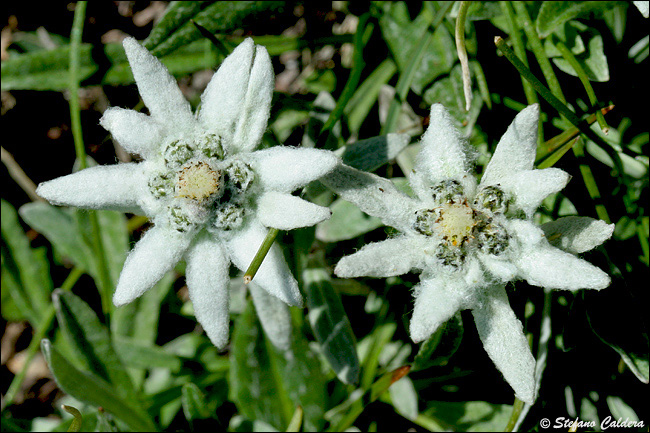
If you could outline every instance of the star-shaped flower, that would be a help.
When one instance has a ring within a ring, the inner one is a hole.
[[[390,277],[416,270],[421,272],[420,283],[414,288],[415,306],[410,326],[411,337],[416,342],[423,341],[459,310],[470,309],[486,351],[521,400],[532,403],[537,393],[534,377],[535,362],[520,323],[509,304],[504,284],[522,278],[530,284],[552,289],[574,290],[584,288],[601,289],[609,285],[610,279],[602,270],[575,256],[600,244],[611,236],[614,226],[598,220],[576,217],[563,218],[538,228],[532,221],[532,216],[545,197],[562,189],[569,180],[569,174],[557,168],[534,169],[539,111],[538,105],[532,105],[520,112],[501,139],[479,183],[471,173],[470,152],[443,106],[436,103],[431,110],[430,125],[421,140],[421,150],[409,182],[416,196],[412,198],[397,190],[391,182],[374,175],[343,166],[325,177],[324,182],[345,199],[358,205],[362,210],[399,230],[401,234],[385,241],[369,244],[357,252],[340,260],[334,272],[341,277]]]
[[[268,121],[274,84],[274,75],[268,52],[248,39],[239,45],[217,70],[202,96],[200,111],[194,114],[168,70],[152,55],[132,38],[126,38],[124,46],[138,89],[150,115],[115,107],[107,109],[100,122],[127,151],[140,155],[144,162],[94,167],[41,184],[36,192],[54,204],[86,208],[118,210],[147,215],[154,223],[129,254],[119,279],[113,300],[117,306],[129,303],[149,289],[183,257],[187,261],[186,278],[196,317],[214,344],[220,348],[228,342],[229,296],[227,291],[230,263],[245,271],[265,237],[268,227],[286,230],[313,225],[330,217],[330,211],[294,196],[291,192],[331,171],[339,161],[332,153],[320,150],[277,147],[254,151],[260,143]],[[302,305],[302,297],[278,246],[272,246],[253,282],[289,305]]]

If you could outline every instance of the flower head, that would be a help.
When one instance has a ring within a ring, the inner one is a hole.
[[[471,173],[470,154],[443,105],[436,104],[431,108],[430,125],[423,137],[415,168],[408,181],[417,197],[413,198],[398,191],[390,181],[346,167],[338,168],[323,181],[344,198],[358,205],[362,210],[399,230],[401,234],[385,241],[369,244],[356,253],[341,259],[334,272],[341,277],[386,277],[399,275],[415,270],[421,272],[420,283],[414,290],[415,306],[410,326],[411,337],[416,342],[423,341],[459,310],[471,309],[480,335],[487,352],[521,400],[533,403],[535,398],[534,361],[520,323],[509,305],[504,283],[519,279],[544,288],[574,290],[584,288],[601,289],[609,285],[610,279],[602,270],[575,256],[600,244],[611,236],[614,226],[591,218],[569,217],[538,227],[532,221],[532,216],[545,197],[562,189],[570,179],[568,173],[556,168],[534,170],[539,106],[532,105],[520,112],[501,139],[479,183]]]
[[[202,96],[200,109],[195,115],[173,78],[161,62],[131,38],[126,38],[124,46],[138,89],[151,115],[114,107],[106,110],[100,122],[127,151],[141,155],[143,162],[94,167],[41,184],[36,193],[53,203],[87,208],[120,210],[147,215],[154,223],[129,254],[118,282],[113,301],[118,306],[131,302],[151,287],[183,257],[187,262],[186,279],[196,316],[215,345],[221,348],[228,341],[228,287],[230,262],[243,271],[247,268],[266,235],[265,226],[286,230],[313,225],[329,217],[329,210],[291,195],[292,191],[331,171],[339,161],[333,154],[320,150],[277,147],[256,151],[268,122],[274,83],[273,69],[267,50],[247,38],[228,56],[214,75]],[[266,257],[255,278],[255,283],[272,295],[291,305],[302,305],[302,299],[296,281],[291,274],[280,250],[274,245]]]

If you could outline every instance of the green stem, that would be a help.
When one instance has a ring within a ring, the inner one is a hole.
[[[385,124],[382,127],[380,135],[384,135],[395,131],[401,110],[401,106],[407,95],[416,71],[420,63],[424,53],[433,39],[433,32],[428,28],[431,27],[437,29],[445,18],[446,14],[453,4],[453,1],[449,1],[441,5],[441,7],[431,19],[430,24],[425,28],[424,32],[419,41],[415,44],[414,53],[410,56],[410,60],[397,82],[395,89],[395,96],[390,104]]]
[[[555,96],[564,103],[567,103],[558,80],[553,70],[551,63],[547,57],[538,34],[527,10],[525,2],[516,1],[512,3],[515,9],[519,19],[523,24],[523,28],[528,40],[530,46],[540,67],[550,89]]]
[[[554,36],[553,40],[556,47],[560,52],[565,60],[569,63],[577,74],[587,94],[592,107],[598,106],[598,100],[588,77],[586,73],[573,54],[563,42]],[[602,131],[607,135],[609,128],[600,110],[596,111],[597,120]]]
[[[244,276],[244,283],[247,284],[251,282],[258,270],[276,238],[279,233],[279,230],[274,228],[270,228],[262,244],[258,250],[247,270]]]
[[[580,162],[579,167],[584,183],[591,198],[595,203],[595,209],[599,218],[609,224],[611,221],[604,205],[593,173],[589,165],[582,162],[584,156],[584,143],[579,139],[573,147],[574,154]]]
[[[363,57],[363,50],[374,29],[374,24],[368,22],[371,14],[365,13],[359,19],[359,21],[354,39],[354,49],[353,66],[345,86],[335,106],[321,130],[315,147],[320,148],[324,148],[331,131],[342,115],[346,106],[354,94],[360,80],[362,71],[365,65]]]
[[[513,65],[522,76],[530,83],[537,93],[541,96],[562,115],[568,119],[571,123],[580,128],[580,119],[571,110],[546,87],[540,82],[530,70],[508,46],[503,38],[497,36],[495,39],[496,46]]]
[[[81,1],[76,3],[70,43],[69,72],[69,83],[68,87],[70,94],[69,102],[71,121],[71,125],[76,154],[79,164],[80,170],[87,168],[86,154],[83,139],[80,114],[79,95],[80,55],[79,55],[85,16],[87,1]]]
[[[513,406],[513,410],[510,418],[504,430],[506,432],[511,432],[514,428],[519,417],[522,411],[525,403],[517,398],[516,397]]]
[[[87,2],[81,1],[76,3],[70,45],[69,70],[69,89],[70,97],[69,101],[72,131],[76,154],[80,170],[87,168],[87,158],[83,138],[79,101],[80,63],[80,49],[84,24]],[[104,250],[98,218],[95,211],[90,210],[87,213],[92,232],[93,251],[97,259],[97,268],[103,311],[107,315],[111,308],[110,297],[112,290],[112,285]]]
[[[50,328],[55,317],[55,311],[54,306],[50,304],[35,333],[27,349],[24,363],[21,369],[13,379],[3,399],[3,408],[10,406],[13,402],[25,378],[29,366],[33,358],[40,348],[41,341],[46,335]],[[74,267],[68,276],[61,286],[61,290],[70,291],[77,281],[84,273],[80,268]]]
[[[472,98],[471,79],[468,58],[465,43],[465,23],[468,9],[472,1],[461,1],[459,11],[456,19],[455,32],[455,38],[457,53],[461,66],[462,73],[463,87],[466,105],[466,111],[470,111]]]
[[[528,67],[525,45],[522,38],[520,29],[516,19],[512,4],[512,2],[506,1],[502,1],[500,4],[510,28],[510,39],[513,45],[515,54],[519,57],[523,64]],[[527,103],[530,105],[538,102],[537,94],[529,82],[522,76],[521,79],[524,92],[526,96]]]

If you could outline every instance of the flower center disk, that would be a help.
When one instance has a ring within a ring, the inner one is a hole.
[[[439,217],[437,222],[442,230],[443,238],[454,246],[458,246],[470,237],[473,228],[476,224],[473,210],[468,206],[464,204],[452,204],[442,206],[438,211]]]
[[[223,191],[223,173],[219,170],[213,170],[210,165],[204,162],[196,162],[188,165],[181,170],[175,188],[176,196],[202,202],[212,198],[217,198]]]

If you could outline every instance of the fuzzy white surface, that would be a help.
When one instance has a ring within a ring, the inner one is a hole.
[[[430,116],[430,123],[421,140],[421,149],[414,168],[417,173],[422,173],[431,185],[444,180],[462,178],[469,169],[469,164],[464,146],[464,140],[454,125],[452,118],[442,104],[435,104],[431,107]]]
[[[530,284],[546,288],[567,290],[588,289],[600,290],[608,286],[611,281],[607,274],[595,266],[586,261],[552,246],[547,241],[542,230],[530,222],[518,220],[508,222],[510,228],[509,232],[514,234],[518,241],[518,253],[512,258],[519,271],[519,276],[524,279]]]
[[[152,55],[133,38],[124,38],[123,45],[140,94],[152,117],[162,124],[188,132],[193,131],[196,123],[189,103],[184,97],[175,79],[158,59]]]
[[[515,205],[524,211],[528,218],[531,218],[544,199],[549,195],[563,189],[570,179],[570,175],[561,169],[553,168],[548,168],[541,170],[525,170],[519,171],[511,175],[502,177],[499,184],[504,191],[515,197]]]
[[[219,348],[223,348],[227,344],[229,337],[229,293],[228,288],[230,263],[225,251],[219,242],[204,235],[196,239],[185,255],[187,264],[186,271],[186,278],[189,294],[197,321],[199,322],[214,345]]]
[[[450,318],[457,312],[467,307],[467,301],[462,278],[455,277],[442,277],[426,279],[422,279],[420,284],[415,289],[415,304],[410,323],[410,335],[412,340],[417,343],[425,340],[438,329],[439,326]]]
[[[248,285],[259,320],[266,335],[274,346],[283,351],[290,350],[292,330],[291,317],[289,307],[283,302],[258,286],[254,281]]]
[[[253,280],[258,285],[272,295],[293,306],[302,306],[303,302],[297,283],[289,269],[278,245],[274,244],[270,249]],[[248,268],[267,234],[267,230],[259,222],[255,221],[233,235],[227,243],[228,252],[233,263],[236,267],[245,272]]]
[[[537,396],[536,384],[534,376],[535,368],[535,362],[526,339],[521,322],[518,320],[510,306],[505,289],[501,286],[495,286],[486,290],[486,294],[472,311],[479,336],[487,353],[513,389],[520,400],[532,404]]]
[[[300,198],[289,194],[273,191],[269,191],[262,194],[258,201],[258,214],[260,222],[265,226],[285,230],[311,226],[327,219],[331,216],[331,212],[328,208],[316,205]]]
[[[342,278],[352,278],[361,276],[378,277],[389,277],[408,273],[412,268],[423,269],[425,265],[425,260],[423,252],[425,240],[423,236],[411,235],[403,235],[395,238],[366,245],[359,251],[340,260],[335,269],[335,274]]]
[[[226,139],[226,144],[232,151],[239,152],[252,150],[259,144],[267,124],[274,85],[274,75],[269,55],[264,47],[255,47],[252,39],[247,38],[226,58],[212,78],[202,96],[202,104],[198,120],[209,130],[219,134]]]
[[[56,205],[63,205],[94,209],[116,210],[136,213],[140,213],[141,206],[140,199],[144,193],[146,182],[141,165],[133,163],[108,166],[96,166],[49,181],[41,183],[36,190],[37,195]]]
[[[136,154],[146,158],[150,158],[154,156],[162,144],[163,130],[151,117],[133,110],[124,109],[117,107],[111,107],[106,110],[100,120],[100,125],[110,132],[115,140],[129,153]]]
[[[292,148],[278,146],[251,153],[249,161],[260,181],[266,189],[289,193],[331,172],[339,163],[339,159],[333,153],[318,149],[298,148]]]
[[[133,301],[158,282],[183,256],[191,241],[191,237],[163,226],[155,226],[146,232],[128,255],[118,281],[117,287],[112,300],[117,307]]]
[[[590,250],[603,243],[611,237],[615,228],[615,224],[608,224],[604,221],[594,219],[589,217],[567,216],[540,226],[551,245],[573,254],[579,254]]]
[[[521,111],[516,117],[500,140],[491,159],[486,168],[481,181],[481,185],[493,185],[499,183],[502,178],[522,170],[529,170],[533,169],[535,159],[537,143],[539,114],[539,104],[533,104]]]
[[[380,218],[384,224],[394,227],[402,231],[410,231],[412,215],[420,206],[418,202],[397,189],[391,181],[370,173],[365,172],[343,165],[339,165],[330,173],[322,178],[321,182],[337,193],[342,198],[357,205],[361,210],[370,215]]]

